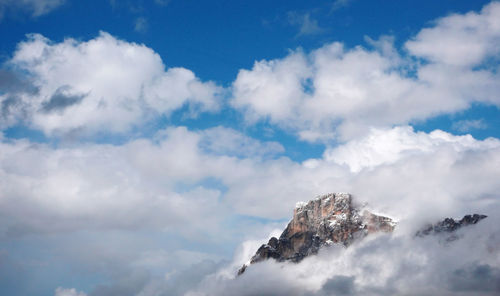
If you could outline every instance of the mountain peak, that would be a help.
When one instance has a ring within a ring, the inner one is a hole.
[[[351,194],[346,193],[330,193],[318,197],[308,202],[300,202],[296,205],[292,219],[279,238],[272,237],[267,244],[262,245],[248,263],[238,270],[238,274],[242,274],[249,265],[271,258],[280,261],[286,261],[299,262],[307,256],[318,252],[321,247],[333,244],[340,244],[347,246],[354,240],[375,232],[392,232],[396,224],[393,220],[387,217],[376,215],[366,210],[362,211],[353,206]]]

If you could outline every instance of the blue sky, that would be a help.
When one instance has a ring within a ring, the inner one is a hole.
[[[136,295],[184,294],[199,284],[203,277],[239,264],[250,247],[285,225],[295,202],[331,191],[348,191],[395,217],[401,208],[412,209],[403,218],[419,224],[419,213],[431,218],[457,214],[467,208],[496,209],[496,200],[500,138],[500,79],[499,75],[500,5],[497,1],[367,1],[355,0],[308,1],[76,0],[0,0],[0,224],[0,295]],[[429,196],[440,195],[444,201],[414,195],[416,185]],[[476,180],[475,185],[466,185],[466,180]],[[430,171],[423,177],[418,170]]]

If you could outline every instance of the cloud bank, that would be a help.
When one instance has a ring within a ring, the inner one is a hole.
[[[400,218],[414,218],[431,209],[425,218],[437,219],[445,215],[460,215],[471,208],[484,209],[495,200],[495,192],[500,189],[495,177],[500,173],[500,141],[493,139],[478,141],[469,136],[456,136],[440,131],[429,134],[415,132],[409,127],[374,131],[364,139],[348,143],[326,151],[323,158],[296,163],[285,157],[271,159],[267,157],[281,151],[282,147],[275,143],[261,143],[250,137],[246,152],[237,145],[244,136],[221,127],[201,132],[195,132],[179,127],[160,131],[154,140],[139,139],[120,146],[100,144],[89,144],[82,147],[56,149],[44,144],[34,144],[24,140],[10,141],[1,143],[3,235],[21,235],[25,232],[74,230],[82,228],[117,228],[134,229],[138,224],[142,227],[169,228],[179,226],[201,230],[211,224],[214,230],[225,212],[274,219],[288,218],[290,210],[297,201],[334,190],[354,193],[364,201],[382,208],[387,213]],[[204,181],[218,180],[225,188],[212,187]],[[218,141],[212,145],[214,133]],[[224,202],[218,202],[223,193]]]
[[[132,231],[143,229],[164,229],[195,241],[203,240],[201,233],[220,240],[217,244],[226,244],[236,232],[244,231],[255,242],[228,267],[207,268],[206,273],[198,276],[201,286],[192,289],[194,281],[177,291],[179,295],[211,295],[286,295],[328,294],[332,289],[356,295],[363,294],[381,295],[406,293],[451,295],[460,292],[467,296],[478,292],[475,287],[483,287],[482,295],[493,295],[498,292],[495,280],[499,270],[497,225],[498,199],[500,167],[500,142],[496,139],[476,140],[469,136],[456,136],[440,131],[429,134],[414,131],[409,127],[374,131],[366,138],[334,148],[321,159],[311,159],[299,164],[285,158],[264,160],[250,150],[247,156],[220,156],[219,150],[205,146],[206,133],[177,128],[160,132],[155,141],[140,139],[121,146],[95,144],[82,148],[55,149],[21,140],[2,144],[2,233],[8,237],[23,237],[35,233],[122,229]],[[256,244],[266,241],[252,225],[231,230],[224,226],[228,215],[240,214],[274,218],[289,218],[295,202],[318,192],[348,191],[373,211],[386,214],[400,221],[397,232],[393,237],[377,236],[347,249],[331,249],[298,265],[278,264],[271,262],[251,266],[249,274],[235,280],[225,277],[236,272],[231,266],[241,265],[256,249]],[[462,240],[444,246],[439,238],[417,239],[411,235],[426,223],[448,217],[459,217],[472,211],[491,216],[469,230],[464,230]],[[148,276],[137,278],[136,284],[116,287],[120,291],[146,295],[170,295],[174,281]],[[144,262],[149,266],[164,256],[152,254],[142,258],[132,255],[130,273]],[[224,193],[200,182],[209,177],[217,179],[226,187]],[[389,159],[382,147],[399,147]],[[173,279],[185,276],[182,269]],[[132,283],[123,277],[116,282]],[[179,184],[189,185],[179,192]],[[353,155],[365,155],[357,160]]]

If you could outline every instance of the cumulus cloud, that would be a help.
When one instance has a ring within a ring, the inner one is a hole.
[[[188,106],[192,117],[203,111],[214,111],[218,109],[221,88],[211,82],[202,82],[191,71],[184,68],[172,68],[166,69],[159,55],[145,46],[120,40],[102,31],[95,39],[83,42],[72,39],[67,39],[60,43],[54,43],[39,34],[28,35],[28,40],[20,43],[12,58],[7,64],[25,74],[38,92],[30,92],[16,93],[15,100],[17,108],[8,108],[4,118],[10,118],[3,125],[12,124],[13,118],[22,118],[22,123],[41,130],[47,135],[58,135],[73,131],[89,134],[100,132],[125,132],[160,115],[167,115],[184,106]],[[13,98],[12,92],[8,91],[0,96],[3,106],[9,98]]]
[[[46,14],[60,6],[65,3],[66,0],[0,0],[0,20],[8,10],[13,11],[19,10],[23,11],[29,14],[33,17],[37,17]]]
[[[0,90],[3,92],[15,93],[22,92],[37,92],[38,90],[29,81],[24,79],[15,73],[16,72],[0,69]]]
[[[456,136],[440,131],[429,133],[415,132],[409,127],[397,127],[393,129],[375,130],[365,137],[325,151],[323,158],[311,159],[298,163],[282,158],[269,161],[241,166],[237,174],[223,177],[223,182],[228,185],[227,198],[238,213],[273,218],[280,217],[287,218],[295,202],[333,191],[350,192],[363,201],[377,206],[386,213],[398,218],[406,217],[424,220],[445,215],[461,215],[471,207],[485,208],[490,203],[495,201],[495,191],[499,189],[494,178],[499,172],[497,168],[500,146],[499,140],[493,139],[478,141],[469,136]]]
[[[499,146],[498,140],[488,139],[482,142],[476,140],[469,135],[463,136],[457,136],[438,130],[432,132],[428,134],[423,132],[414,132],[412,127],[406,126],[404,127],[396,127],[392,129],[382,130],[373,129],[367,137],[357,140],[353,140],[345,144],[334,148],[328,149],[324,152],[324,156],[327,161],[332,161],[339,164],[345,164],[354,172],[358,172],[364,168],[371,168],[383,164],[391,164],[409,157],[413,154],[433,154],[442,145],[447,145],[455,151],[464,151],[472,149],[485,150]]]
[[[33,145],[25,140],[2,144],[1,187],[2,212],[6,220],[2,229],[3,235],[16,236],[37,232],[53,232],[80,229],[132,229],[137,227],[163,229],[170,229],[176,225],[184,225],[192,215],[201,217],[210,212],[217,213],[217,200],[220,195],[218,191],[192,186],[181,194],[174,191],[176,181],[192,182],[203,178],[204,174],[194,174],[188,179],[189,174],[195,171],[196,167],[183,169],[183,164],[190,165],[199,155],[190,155],[195,148],[181,140],[182,130],[173,130],[164,138],[171,140],[162,141],[158,145],[148,141],[136,141],[122,147],[99,145],[91,145],[83,148],[61,149],[54,150],[46,145]],[[216,216],[206,216],[198,226],[206,227],[217,220]],[[178,154],[180,149],[192,149],[183,154]],[[185,234],[189,234],[190,230],[185,228]],[[196,159],[200,164],[202,159]]]
[[[32,143],[27,140],[4,141],[0,144],[1,208],[3,224],[2,233],[8,236],[17,236],[37,232],[54,232],[81,229],[132,229],[136,228],[173,229],[181,224],[184,228],[183,233],[188,236],[194,231],[210,227],[217,230],[217,225],[224,217],[222,213],[230,214],[226,205],[218,202],[222,193],[219,189],[199,184],[208,178],[222,181],[226,187],[241,182],[250,174],[256,173],[254,166],[283,151],[283,147],[275,142],[263,143],[227,128],[220,127],[198,132],[189,131],[185,128],[179,127],[159,131],[153,139],[139,139],[120,146],[93,144],[84,145],[80,147],[54,148],[49,145]],[[242,147],[240,141],[247,144]]]
[[[350,192],[394,216],[423,220],[449,214],[460,215],[469,207],[474,206],[483,209],[494,201],[494,193],[500,189],[494,177],[499,174],[500,142],[494,139],[480,141],[468,136],[456,136],[440,131],[429,134],[415,132],[408,127],[372,131],[366,138],[346,144],[325,152],[324,158],[312,159],[299,163],[278,155],[271,157],[264,155],[264,150],[272,156],[282,148],[275,143],[261,143],[224,128],[195,132],[179,127],[160,131],[154,139],[138,139],[120,146],[92,144],[77,148],[56,149],[44,144],[33,144],[26,140],[4,141],[1,145],[1,156],[3,232],[9,236],[41,231],[59,231],[84,228],[120,228],[146,227],[175,229],[176,225],[183,225],[192,231],[198,231],[211,224],[215,232],[224,212],[231,210],[234,214],[247,215],[276,219],[287,218],[295,202],[322,193],[337,191]],[[235,141],[242,139],[250,143],[248,150],[240,150]],[[218,180],[225,190],[204,183],[206,179]],[[214,144],[214,135],[227,145]],[[206,218],[190,220],[193,216]],[[431,207],[433,211],[425,213]]]
[[[481,12],[449,16],[438,20],[434,26],[423,30],[405,44],[408,55],[401,55],[393,45],[391,38],[383,37],[377,41],[366,39],[373,49],[359,47],[346,49],[342,43],[334,42],[308,53],[298,50],[292,51],[286,58],[257,61],[251,70],[241,70],[233,84],[232,106],[242,111],[249,122],[268,121],[296,133],[302,140],[315,141],[336,138],[347,140],[366,133],[368,128],[375,126],[382,127],[422,120],[441,114],[454,112],[468,108],[472,102],[500,105],[498,98],[500,79],[494,65],[488,64],[489,60],[498,58],[500,29],[496,20],[500,18],[500,3],[494,2],[484,7]],[[425,60],[425,63],[414,63],[415,59]],[[435,36],[447,36],[437,41]],[[450,55],[447,51],[452,51],[457,56]]]
[[[486,59],[490,57],[494,57],[498,58],[498,47],[500,43],[500,23],[499,19],[500,11],[500,5],[496,2],[485,6],[480,13],[471,12],[464,14],[454,14],[437,20],[433,27],[427,28],[422,30],[411,40],[407,42],[405,46],[413,55],[424,58],[435,63],[441,63],[454,66],[472,66],[480,64]]]
[[[20,97],[27,94],[30,95],[36,95],[39,90],[29,79],[21,76],[12,71],[0,69],[0,93],[3,95],[0,95],[0,128],[2,129],[19,121],[19,120],[23,120],[26,115],[24,112],[25,106]]]

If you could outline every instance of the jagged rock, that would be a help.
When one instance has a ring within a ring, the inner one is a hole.
[[[446,236],[446,241],[452,241],[458,239],[458,236],[452,233],[460,228],[466,226],[478,223],[481,220],[487,217],[486,215],[475,214],[471,215],[467,215],[460,220],[456,220],[452,218],[447,218],[437,223],[426,226],[423,230],[417,231],[416,236],[421,237],[434,234],[444,233],[453,234]]]
[[[367,211],[360,212],[357,208],[353,207],[351,195],[344,193],[331,193],[317,198],[306,203],[298,203],[294,211],[293,218],[279,238],[272,237],[267,244],[262,245],[248,263],[238,270],[238,275],[242,274],[250,264],[255,263],[272,258],[278,261],[287,261],[298,262],[307,256],[318,252],[321,247],[333,244],[340,244],[347,246],[354,240],[375,232],[392,232],[396,223],[389,218],[376,215]]]

